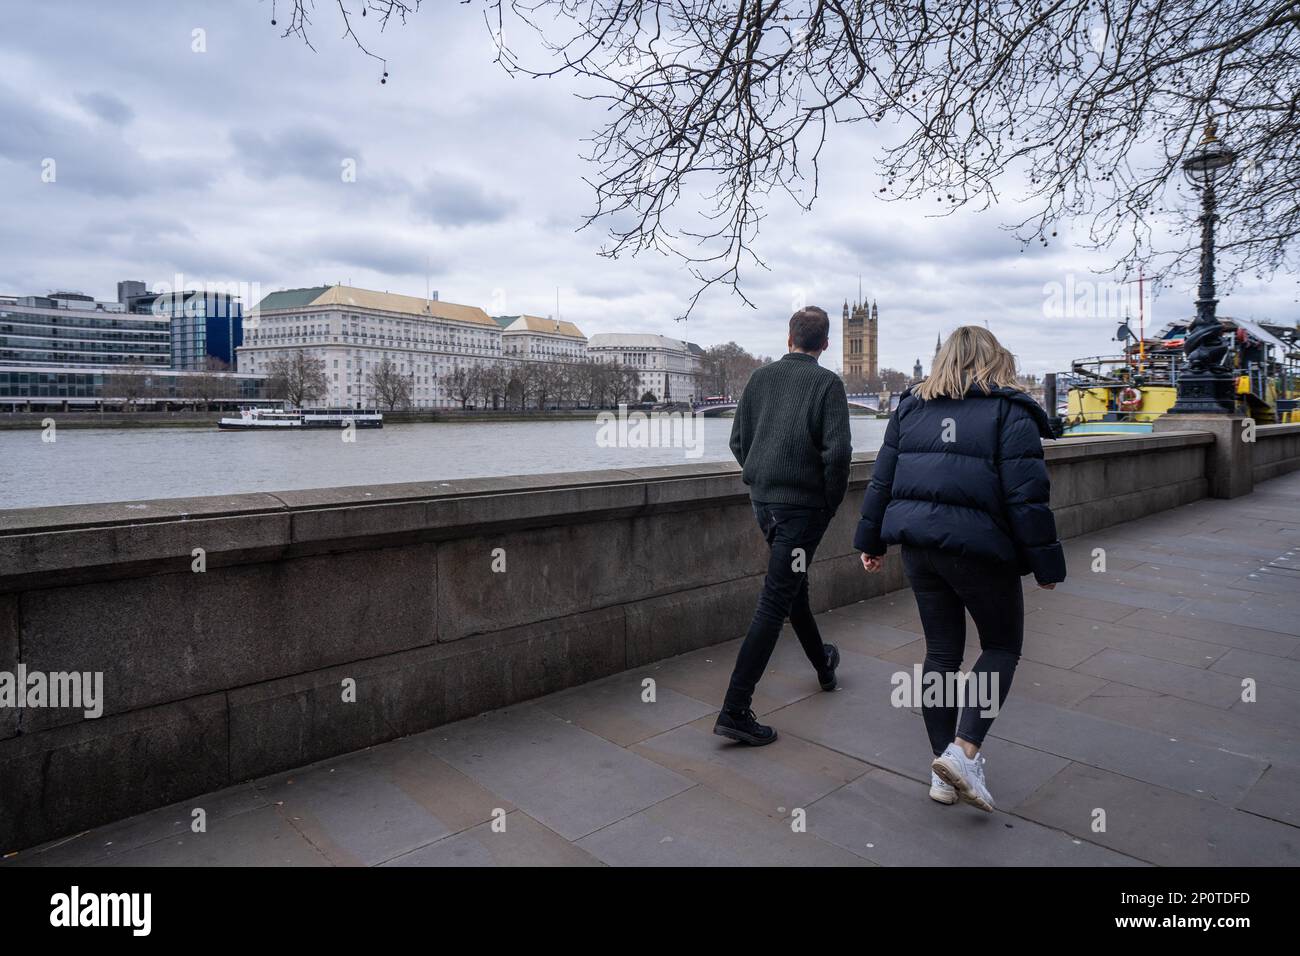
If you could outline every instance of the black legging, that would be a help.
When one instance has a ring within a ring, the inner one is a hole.
[[[989,559],[975,559],[939,550],[902,546],[902,559],[917,602],[926,642],[923,673],[945,675],[959,672],[965,649],[965,613],[968,609],[977,627],[982,651],[970,674],[975,687],[989,687],[988,681],[996,677],[999,709],[1007,697],[1023,643],[1024,611],[1020,577],[1014,565]],[[959,707],[945,697],[944,705],[921,707],[933,752],[937,757],[957,737],[981,746],[994,718],[982,715],[980,706]]]

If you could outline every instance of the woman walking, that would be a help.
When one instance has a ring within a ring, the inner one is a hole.
[[[1049,505],[1049,481],[1040,439],[1054,437],[1045,410],[1016,386],[1014,358],[987,329],[969,325],[955,330],[937,353],[931,375],[907,391],[890,419],[863,505],[854,543],[868,572],[879,571],[888,544],[900,543],[904,569],[915,595],[926,641],[923,681],[943,688],[939,701],[925,694],[922,711],[933,754],[930,796],[943,804],[962,800],[991,813],[994,803],[986,784],[984,758],[979,752],[996,714],[1007,696],[1021,651],[1024,613],[1020,576],[1032,572],[1039,586],[1049,589],[1066,577],[1065,561]],[[968,610],[978,631],[982,652],[964,683],[958,677],[965,647],[965,617]],[[952,691],[963,687],[966,707]]]

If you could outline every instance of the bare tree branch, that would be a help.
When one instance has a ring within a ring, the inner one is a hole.
[[[679,258],[699,282],[686,313],[711,286],[729,287],[748,303],[740,284],[743,270],[765,267],[756,239],[773,192],[809,210],[818,197],[820,161],[831,125],[866,121],[883,134],[872,189],[881,199],[933,201],[935,216],[994,204],[1013,193],[1030,212],[1008,226],[1024,244],[1049,244],[1063,227],[1082,232],[1074,242],[1107,252],[1125,273],[1141,264],[1168,277],[1197,268],[1196,203],[1183,186],[1179,166],[1212,116],[1241,160],[1236,176],[1219,192],[1221,273],[1229,283],[1244,272],[1266,277],[1295,265],[1300,169],[1300,0],[709,0],[472,0],[481,4],[503,68],[513,75],[574,78],[582,96],[605,107],[609,119],[588,142],[594,204],[583,224],[608,230],[603,254],[613,257],[651,252]],[[419,3],[370,0],[370,7],[404,15]]]

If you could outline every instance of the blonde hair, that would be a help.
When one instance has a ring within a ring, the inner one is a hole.
[[[987,394],[993,387],[1017,387],[1015,357],[985,328],[970,325],[957,328],[942,345],[937,354],[930,375],[912,389],[913,393],[924,401],[943,397],[960,399],[977,386]]]

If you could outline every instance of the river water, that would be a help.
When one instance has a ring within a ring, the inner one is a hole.
[[[0,430],[0,509],[406,482],[637,467],[732,459],[728,446],[731,418],[705,418],[697,455],[682,447],[601,447],[601,428],[594,419],[583,421],[543,421],[394,424],[379,430],[357,430],[353,444],[341,441],[341,432],[322,430],[282,432],[220,432],[214,426],[201,428],[59,429],[53,442],[42,441],[42,429]],[[852,421],[854,451],[878,449],[886,421],[855,416]]]

